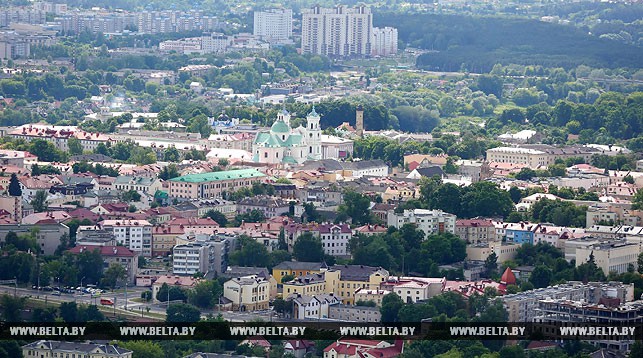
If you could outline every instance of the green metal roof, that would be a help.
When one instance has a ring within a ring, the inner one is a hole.
[[[302,137],[300,134],[291,134],[286,140],[283,144],[284,147],[290,147],[299,145],[301,143]]]
[[[271,127],[271,132],[278,133],[288,133],[290,132],[290,128],[285,122],[281,120],[276,120]]]
[[[155,199],[156,198],[164,199],[169,197],[168,193],[166,192],[167,191],[157,190],[154,195]]]
[[[297,161],[291,156],[287,156],[283,158],[283,161],[284,163],[297,164]]]
[[[196,183],[214,181],[219,181],[236,179],[253,178],[264,177],[264,174],[254,169],[240,169],[238,170],[234,170],[214,172],[197,174],[191,174],[171,179],[169,181],[178,182],[183,182]]]

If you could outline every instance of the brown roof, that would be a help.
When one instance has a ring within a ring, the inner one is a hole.
[[[92,251],[98,249],[101,256],[110,256],[127,257],[131,257],[136,256],[136,253],[123,246],[108,246],[86,245],[80,245],[82,246],[77,246],[67,251],[73,254],[79,254],[84,251],[88,250]]]

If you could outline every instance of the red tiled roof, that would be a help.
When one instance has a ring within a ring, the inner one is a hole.
[[[510,268],[508,267],[507,267],[501,278],[500,282],[507,285],[514,284],[516,283],[516,278],[514,274]]]
[[[552,342],[534,341],[533,341],[529,343],[529,345],[525,348],[528,350],[538,350],[542,349],[553,348],[558,346],[558,344]]]
[[[477,227],[492,227],[494,226],[491,220],[473,219],[460,219],[456,220],[456,226]]]
[[[186,227],[201,226],[208,226],[219,227],[218,223],[212,219],[208,217],[209,218],[176,218],[169,220],[166,224],[170,226],[176,226],[181,225]]]

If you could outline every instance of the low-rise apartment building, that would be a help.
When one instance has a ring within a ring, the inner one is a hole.
[[[272,270],[272,275],[277,282],[281,283],[284,276],[292,276],[297,277],[311,274],[320,273],[328,268],[325,263],[309,262],[285,261],[275,266]]]
[[[274,197],[263,195],[258,195],[260,196],[248,197],[242,199],[237,202],[237,211],[240,213],[246,213],[257,210],[263,213],[266,218],[271,218],[281,216],[289,213],[290,207],[290,203],[282,198],[280,197]]]
[[[291,281],[283,283],[283,293],[285,296],[296,293],[304,295],[328,294],[332,293],[341,300],[345,304],[354,304],[355,300],[355,292],[359,289],[379,289],[380,285],[388,279],[389,275],[388,271],[380,267],[375,267],[360,265],[336,265],[323,270],[319,273],[310,274],[297,277]]]
[[[127,278],[127,282],[134,284],[138,273],[138,254],[128,248],[121,246],[103,246],[83,245],[79,245],[68,250],[69,254],[78,255],[85,251],[92,252],[97,249],[104,263],[103,271],[107,270],[111,264],[116,264],[125,267]]]
[[[173,273],[177,275],[193,275],[197,273],[201,273],[207,275],[217,276],[225,272],[227,268],[227,258],[229,250],[229,242],[226,238],[222,236],[202,234],[203,235],[196,235],[194,242],[174,246],[172,259],[173,269]]]
[[[496,241],[497,237],[495,228],[491,220],[475,219],[457,219],[455,226],[455,235],[456,235],[468,243],[473,243],[473,244],[481,242]]]
[[[377,307],[381,307],[382,303],[383,297],[392,292],[392,291],[380,289],[360,289],[362,288],[356,290],[354,295],[354,299],[356,303],[361,301],[366,302],[370,301],[375,302]]]
[[[383,282],[380,286],[382,290],[393,292],[397,294],[405,303],[416,303],[428,299],[441,293],[444,289],[446,285],[446,278],[433,278],[411,277],[389,277],[387,281]]]
[[[582,157],[587,163],[594,154],[601,154],[599,149],[583,146],[571,146],[557,147],[541,144],[529,144],[516,147],[509,147],[507,146],[488,149],[486,153],[488,162],[517,164],[526,166],[533,169],[544,167],[554,164],[556,159],[564,159],[574,157]]]
[[[287,301],[292,301],[293,307],[292,318],[297,319],[324,319],[329,318],[329,308],[342,302],[332,293],[328,294],[304,295],[297,293],[286,298]]]
[[[286,296],[293,294],[308,295],[317,295],[334,293],[335,295],[336,287],[339,285],[341,272],[336,270],[329,269],[320,273],[316,273],[300,276],[290,281],[283,283],[283,295]]]
[[[329,318],[335,320],[346,322],[381,322],[381,316],[380,309],[377,307],[348,305],[342,304],[334,305],[329,307]]]
[[[146,177],[124,176],[120,176],[116,178],[113,184],[113,188],[120,191],[125,192],[132,190],[141,193],[152,195],[158,190],[162,190],[163,188],[162,180],[155,178]]]
[[[232,310],[243,311],[265,310],[269,308],[270,292],[270,281],[265,278],[254,275],[234,278],[224,283],[224,297],[231,302]]]
[[[418,229],[424,231],[426,235],[430,235],[442,233],[450,233],[455,234],[456,219],[456,215],[437,210],[414,209],[412,210],[406,210],[402,213],[398,214],[393,211],[389,211],[387,220],[388,226],[399,228],[408,223],[416,225]]]
[[[60,244],[60,238],[64,235],[69,235],[69,227],[62,223],[57,224],[53,223],[40,223],[38,224],[8,224],[0,225],[0,242],[4,242],[7,234],[13,232],[19,235],[31,235],[34,231],[36,239],[41,255],[53,255]],[[37,229],[37,231],[32,230]]]
[[[615,325],[640,324],[643,313],[643,302],[642,300],[621,304],[615,301],[613,302],[607,297],[598,303],[589,303],[581,301],[574,301],[562,299],[543,299],[538,302],[537,315],[534,319],[535,322],[557,324],[571,322],[583,323],[584,322],[591,322],[595,324]],[[598,335],[596,339],[586,340],[590,343],[601,348],[605,348],[618,351],[629,351],[634,343],[634,337],[620,337],[617,339],[608,339],[608,336],[602,336]]]
[[[634,284],[624,284],[620,282],[611,282],[607,283],[595,282],[584,283],[576,281],[571,281],[567,283],[503,296],[496,299],[501,300],[508,313],[508,322],[533,322],[534,318],[540,314],[537,310],[539,301],[543,299],[564,299],[574,301],[584,301],[590,303],[598,303],[602,297],[606,297],[617,298],[622,303],[634,301]]]
[[[103,229],[113,231],[117,244],[122,245],[126,247],[140,255],[147,257],[151,257],[152,253],[152,226],[147,220],[105,220],[96,225],[98,230]]]
[[[341,276],[335,291],[344,304],[354,304],[355,301],[354,296],[356,290],[360,288],[369,289],[376,289],[389,278],[389,272],[381,267],[377,267],[361,265],[335,265],[330,267],[331,270],[336,270],[341,271]]]
[[[292,250],[299,236],[310,232],[312,235],[321,239],[322,246],[326,254],[341,257],[350,257],[349,242],[353,234],[348,224],[338,224],[326,223],[318,224],[314,223],[308,224],[300,224],[292,223],[284,227],[286,237],[285,237],[289,250]]]

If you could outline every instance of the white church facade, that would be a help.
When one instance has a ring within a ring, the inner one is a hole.
[[[300,126],[293,129],[290,124],[291,115],[285,109],[280,112],[269,131],[260,132],[256,135],[253,145],[253,162],[296,165],[309,160],[332,159],[338,159],[352,154],[353,146],[353,140],[338,137],[322,135],[319,116],[313,107],[312,111],[306,116],[306,126]]]

